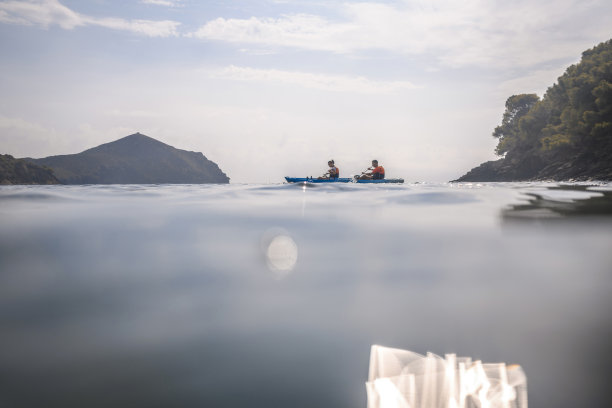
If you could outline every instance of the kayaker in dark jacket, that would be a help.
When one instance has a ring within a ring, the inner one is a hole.
[[[356,176],[357,179],[368,180],[376,180],[385,178],[385,171],[383,166],[380,166],[377,160],[372,160],[372,166],[365,171],[370,170],[372,171],[368,172],[364,172],[361,176]]]

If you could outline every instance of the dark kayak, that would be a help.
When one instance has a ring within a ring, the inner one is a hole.
[[[381,179],[373,180],[359,179],[355,181],[358,183],[404,183],[404,180],[400,178],[395,178],[397,179]]]
[[[285,177],[286,181],[290,183],[306,182],[311,183],[332,183],[336,182],[343,183],[347,183],[352,180],[349,178],[345,178],[325,179],[320,179],[309,177],[303,178],[289,177]]]

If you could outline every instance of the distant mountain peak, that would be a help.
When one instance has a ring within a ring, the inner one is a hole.
[[[82,152],[83,154],[106,153],[111,153],[124,156],[127,155],[136,155],[141,156],[155,152],[160,152],[166,149],[173,149],[178,150],[173,147],[153,138],[137,132],[119,139],[88,149]]]
[[[143,134],[139,132],[136,132],[136,133],[129,135],[117,140],[118,141],[122,140],[131,139],[131,140],[136,139],[146,141],[153,141],[161,143],[157,140],[153,138]]]
[[[56,177],[63,183],[68,184],[159,184],[174,183],[178,184],[223,183],[228,183],[229,179],[220,169],[217,164],[207,159],[202,153],[178,149],[138,132],[84,151],[78,154],[46,157],[42,159],[28,159],[32,162],[44,165],[54,169]]]

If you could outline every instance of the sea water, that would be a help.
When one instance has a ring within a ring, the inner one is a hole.
[[[612,184],[599,183],[566,185],[547,183],[360,185],[352,184],[32,186],[0,186],[0,407],[365,407],[370,346],[374,344],[436,354],[454,353],[486,361],[521,365],[527,377],[530,408],[609,406],[612,353]]]

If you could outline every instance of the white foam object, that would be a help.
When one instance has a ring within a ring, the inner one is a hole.
[[[410,351],[373,345],[371,351],[368,382],[366,383],[368,403],[368,408],[527,408],[527,379],[521,367],[517,365],[508,366],[504,363],[487,364],[464,357],[458,357],[454,354],[448,354],[443,358],[429,352],[424,356]]]

